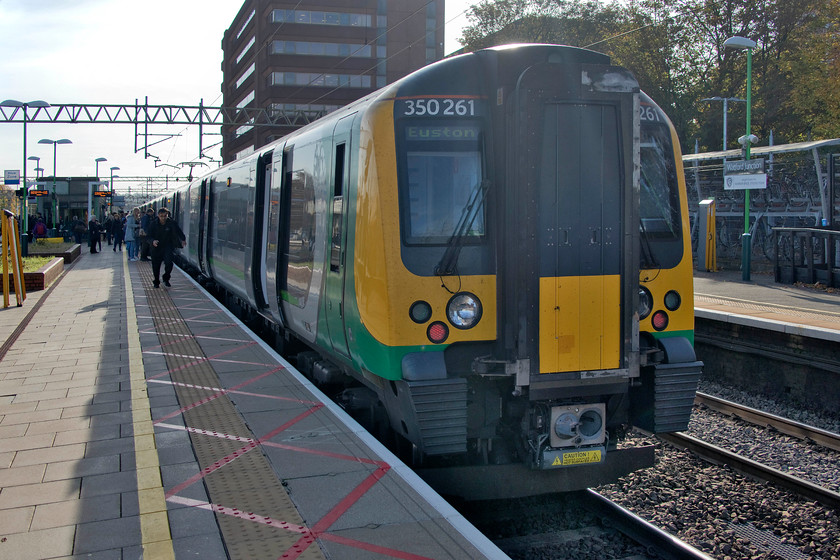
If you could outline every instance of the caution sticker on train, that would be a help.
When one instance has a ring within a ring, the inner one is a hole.
[[[596,448],[580,449],[567,451],[555,449],[545,450],[543,456],[543,468],[549,469],[604,462],[605,454],[605,450],[602,446]]]

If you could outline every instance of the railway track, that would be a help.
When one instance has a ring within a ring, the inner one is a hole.
[[[697,392],[695,399],[695,404],[703,406],[720,413],[739,418],[745,421],[758,425],[772,428],[782,433],[813,442],[822,446],[840,452],[840,435],[824,430],[765,412],[703,393]]]
[[[541,560],[618,558],[622,560],[710,560],[710,557],[655,526],[593,490],[561,494],[553,494],[521,500],[498,500],[465,505],[465,516],[483,532],[493,539],[496,545],[513,559]]]
[[[673,433],[669,434],[657,434],[659,438],[681,449],[689,450],[697,456],[714,463],[726,465],[743,474],[769,482],[793,492],[801,496],[818,502],[830,508],[840,509],[840,494],[827,489],[823,487],[745,457],[683,433]]]
[[[840,493],[831,490],[780,470],[684,433],[658,434],[659,438],[681,449],[685,449],[706,460],[718,464],[724,464],[743,474],[775,484],[805,498],[814,500],[830,508],[840,509]],[[840,450],[840,435],[836,434],[703,393],[698,393],[695,402],[717,412],[739,418],[758,426],[769,427],[782,433],[813,442],[835,451]]]

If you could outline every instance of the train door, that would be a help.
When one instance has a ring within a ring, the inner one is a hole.
[[[350,131],[353,121],[353,117],[345,117],[336,124],[333,135],[332,168],[332,193],[330,211],[330,238],[328,244],[328,252],[329,266],[326,273],[325,290],[325,310],[328,329],[334,350],[342,355],[349,356],[344,320],[344,301],[347,217],[345,209],[347,205],[345,196],[349,178]]]
[[[264,240],[266,232],[266,201],[267,193],[271,183],[272,153],[268,152],[259,157],[256,164],[256,183],[252,201],[254,210],[253,215],[248,218],[253,220],[251,226],[251,249],[250,262],[246,269],[250,271],[251,282],[255,303],[260,310],[267,307],[265,284],[266,247]]]
[[[530,293],[525,315],[528,319],[527,352],[533,374],[574,372],[617,371],[627,367],[631,291],[628,287],[634,245],[630,218],[633,193],[633,97],[631,91],[611,92],[588,91],[584,88],[562,88],[556,84],[571,84],[588,74],[576,65],[548,65],[552,68],[531,67],[520,80],[517,98],[519,161],[526,192],[520,192],[522,228],[530,237],[531,258],[518,264]],[[572,74],[558,79],[556,74],[566,71]]]
[[[281,232],[285,231],[283,220],[285,216],[283,198],[284,178],[288,172],[289,156],[284,147],[279,147],[274,150],[272,161],[266,164],[265,169],[267,186],[265,216],[266,231],[264,252],[265,256],[265,282],[264,291],[269,309],[273,317],[279,322],[285,326],[280,303],[281,291],[279,285],[280,279],[283,275],[280,272],[281,255],[285,253],[285,245]]]
[[[199,217],[198,240],[198,261],[201,272],[209,277],[210,273],[207,258],[207,253],[209,245],[208,238],[209,219],[208,218],[210,204],[209,203],[210,197],[208,179],[201,180],[199,191]]]

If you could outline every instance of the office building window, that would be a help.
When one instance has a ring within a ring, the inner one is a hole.
[[[289,54],[304,55],[327,56],[337,56],[357,58],[370,58],[372,53],[371,45],[357,44],[330,43],[295,41],[272,41],[270,48],[270,54]]]
[[[268,77],[268,85],[304,86],[321,87],[338,87],[371,88],[371,76],[367,75],[332,74],[297,72],[273,72]]]
[[[235,83],[237,89],[243,84],[246,79],[254,73],[255,69],[255,63],[252,63],[243,73],[240,77]]]
[[[302,114],[310,119],[315,119],[334,111],[341,107],[339,105],[319,104],[284,104],[274,103],[269,106],[269,113],[272,118],[287,117],[293,118],[299,114]]]
[[[343,26],[356,27],[372,27],[372,16],[365,14],[333,12],[327,12],[303,10],[296,10],[274,9],[270,15],[270,22],[275,23],[288,23]]]
[[[239,39],[242,34],[255,15],[255,10],[252,10],[248,17],[240,29],[236,36],[236,39]]]
[[[255,91],[252,90],[249,94],[244,97],[239,103],[237,103],[236,107],[240,109],[243,108],[255,99]]]
[[[255,43],[255,37],[252,37],[245,47],[242,50],[236,59],[236,64],[239,64],[244,57]]]

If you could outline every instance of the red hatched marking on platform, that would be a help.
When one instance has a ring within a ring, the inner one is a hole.
[[[156,424],[182,414],[187,411],[217,399],[236,389],[247,385],[286,368],[281,365],[275,368],[237,385],[230,389],[222,389],[213,394],[198,401],[185,406],[152,422]]]
[[[389,469],[390,465],[384,461],[333,452],[324,450],[312,449],[269,441],[263,441],[260,445],[281,449],[342,460],[350,461],[377,466],[377,467]],[[241,436],[237,436],[199,428],[165,423],[159,423],[155,425],[159,427],[188,432],[223,439],[248,443],[256,441],[255,439]]]
[[[222,514],[253,522],[304,535],[297,543],[280,558],[297,558],[318,538],[332,541],[336,543],[403,560],[432,560],[427,557],[400,550],[361,541],[325,532],[317,533],[307,527],[251,512],[246,512],[214,503],[177,496],[167,497],[168,502]]]
[[[159,379],[148,380],[149,383],[163,384],[168,385],[213,391],[224,391],[228,394],[233,394],[278,400],[300,403],[310,405],[321,404],[317,401],[311,401],[303,400],[298,398],[243,391],[232,389],[227,390],[218,387],[204,386],[198,385]],[[269,365],[267,364],[256,364],[259,365]],[[251,383],[250,379],[247,383]]]
[[[227,355],[257,344],[254,340],[246,344],[233,348],[209,357],[204,357],[200,359],[167,371],[148,377],[147,380],[159,378],[184,369],[212,360],[217,359],[221,356]]]
[[[391,467],[384,461],[320,450],[307,449],[286,444],[272,442],[269,440],[325,406],[321,403],[283,398],[306,404],[315,405],[257,440],[193,427],[166,424],[159,420],[155,422],[157,426],[246,443],[243,447],[220,459],[210,466],[166,492],[167,501],[200,507],[222,514],[235,516],[241,519],[300,533],[302,537],[280,557],[294,560],[305,552],[317,539],[322,538],[370,552],[404,560],[430,560],[425,557],[411,553],[328,533],[328,529],[386,475]],[[261,445],[337,459],[352,461],[375,466],[375,470],[350,492],[310,529],[278,521],[266,516],[244,512],[216,504],[196,501],[176,496],[182,491]],[[185,384],[176,382],[158,381],[158,382],[209,390],[215,388]],[[249,393],[256,397],[277,398],[272,395]],[[234,392],[234,388],[226,391],[220,390],[215,395]],[[252,378],[237,387],[256,381]],[[208,401],[203,398],[196,406]]]
[[[305,533],[309,530],[306,527],[269,517],[256,514],[252,512],[244,512],[235,508],[232,508],[199,500],[177,496],[173,496],[167,499],[169,502],[211,511],[270,526],[280,528],[297,533]]]
[[[319,403],[258,439],[252,441],[239,449],[215,462],[212,466],[206,467],[199,473],[195,475],[165,493],[166,498],[176,494],[238,458],[248,452],[257,447],[263,442],[271,438],[324,407],[323,403]]]
[[[193,362],[148,378],[147,382],[165,383],[215,392],[211,395],[154,421],[156,426],[240,442],[244,445],[166,492],[165,497],[167,501],[199,508],[300,534],[300,538],[280,558],[297,559],[319,538],[378,554],[403,560],[431,560],[423,556],[333,534],[327,532],[340,518],[388,473],[391,467],[384,461],[325,451],[308,449],[269,441],[271,439],[324,407],[323,403],[237,390],[286,367],[280,366],[228,389],[215,388],[161,380],[159,378],[204,362],[217,361],[251,364],[247,362],[220,359],[220,357],[253,346],[257,341],[242,341],[243,345],[209,357],[198,357],[188,356]],[[310,528],[212,503],[182,497],[177,494],[261,445],[372,465],[376,468],[343,498],[325,515]],[[198,428],[164,423],[169,419],[227,394],[239,394],[261,398],[295,401],[311,407],[290,420],[257,439],[241,437]],[[185,322],[217,324],[221,325],[216,331],[239,325],[199,320],[212,313],[208,312],[191,319],[183,318]],[[143,353],[171,355],[164,352],[145,352]],[[203,335],[193,335],[197,339]]]
[[[162,332],[155,326],[148,330],[140,330],[140,334],[155,334],[159,336],[165,336],[178,337],[178,340],[171,341],[164,344],[149,346],[146,350],[153,350],[181,342],[186,338],[196,339],[201,338],[205,338],[211,340],[228,341],[235,342],[248,343],[253,341],[246,339],[238,339],[216,338],[208,336],[231,328],[237,325],[232,324],[227,324],[222,326],[214,328],[200,334],[194,334],[168,333]]]

